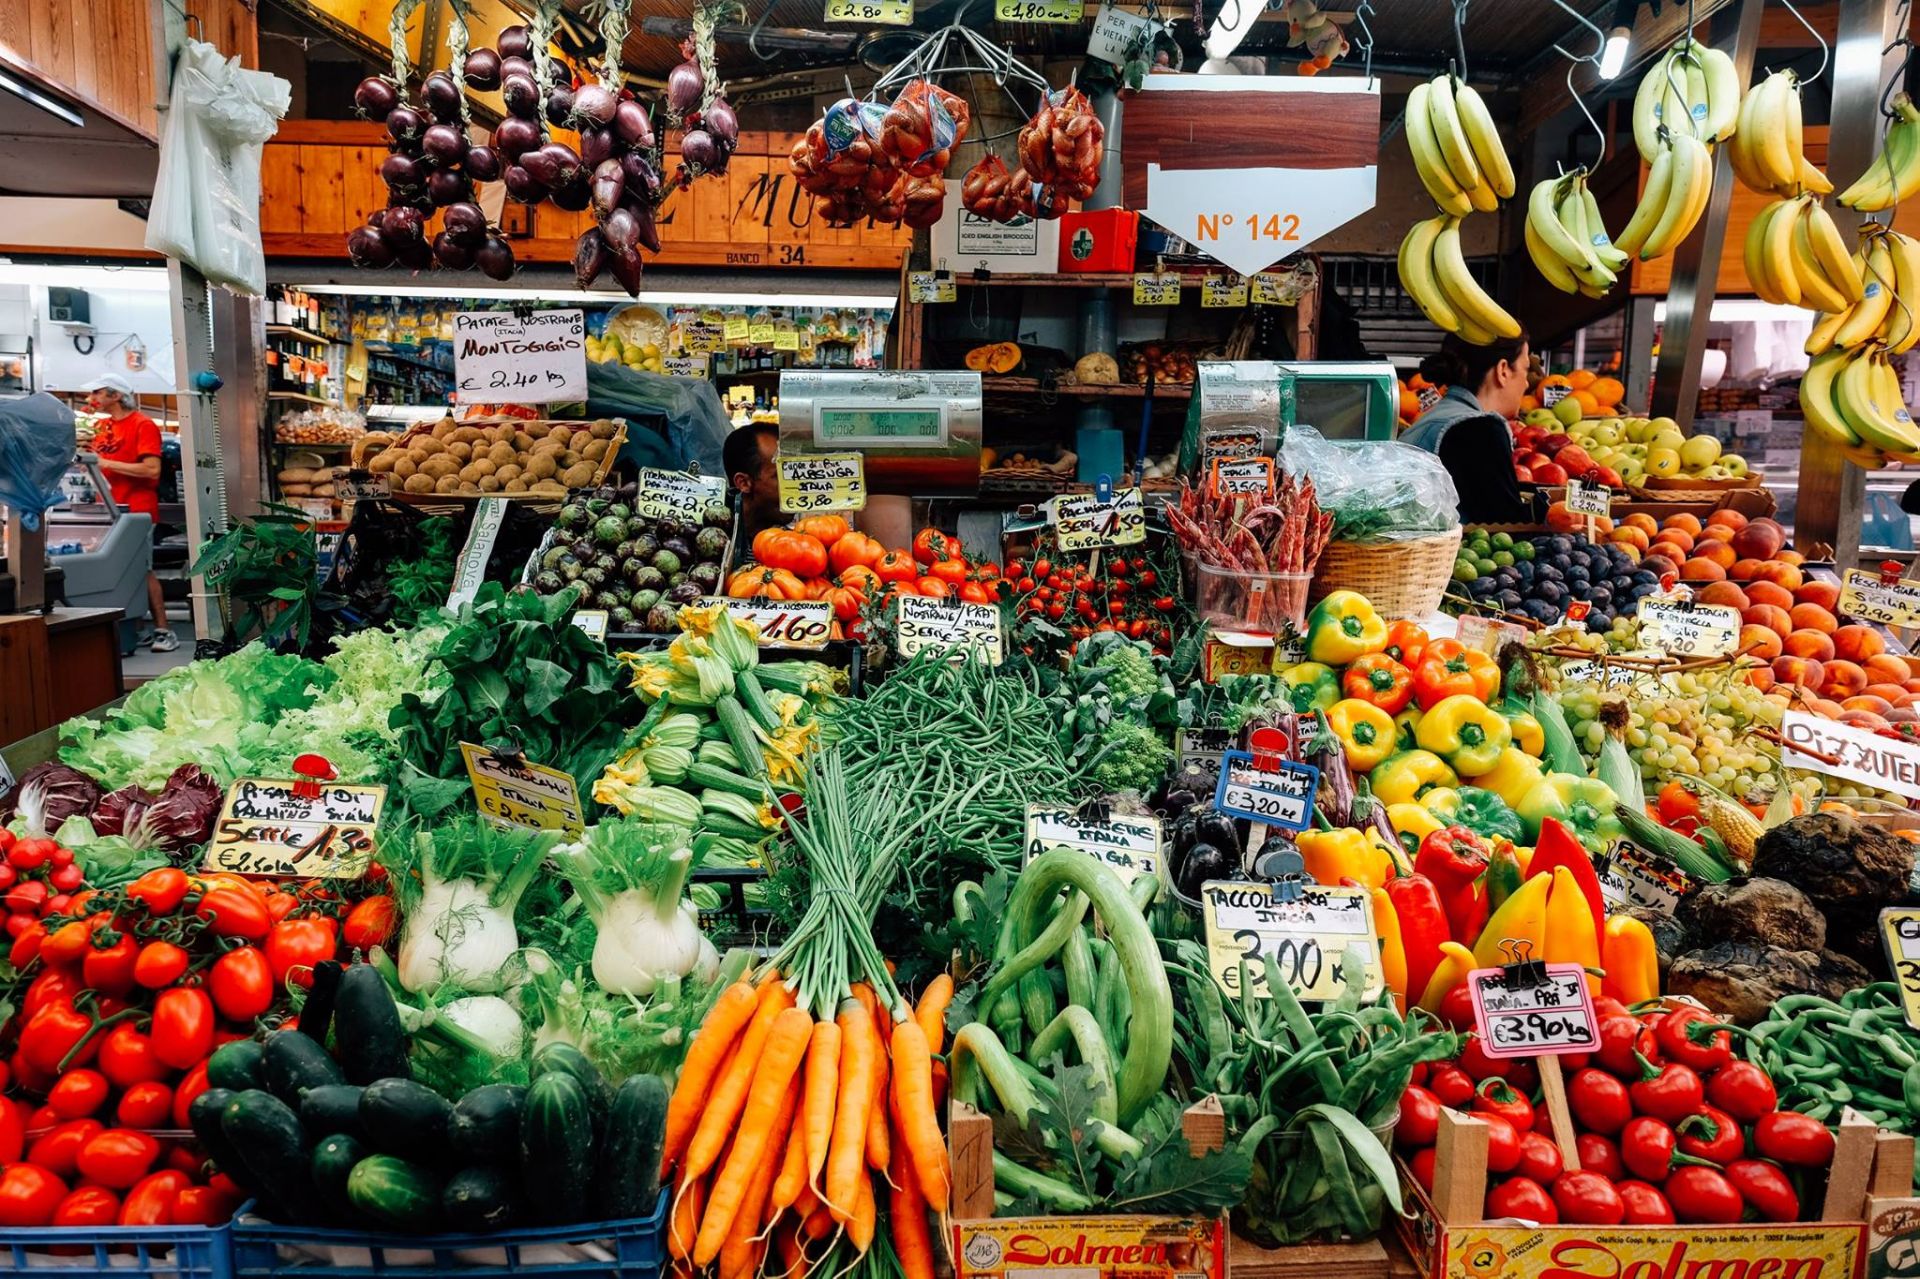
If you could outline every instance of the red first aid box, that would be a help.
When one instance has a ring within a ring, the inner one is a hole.
[[[1133,270],[1138,238],[1139,214],[1118,208],[1097,211],[1068,212],[1060,218],[1058,269],[1062,272],[1127,272]]]

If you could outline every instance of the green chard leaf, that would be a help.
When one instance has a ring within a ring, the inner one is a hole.
[[[1248,1154],[1232,1148],[1196,1156],[1190,1153],[1184,1137],[1178,1130],[1160,1135],[1139,1157],[1121,1160],[1112,1191],[1106,1198],[1105,1207],[1114,1212],[1182,1214],[1218,1212],[1242,1202],[1251,1175],[1252,1161]]]

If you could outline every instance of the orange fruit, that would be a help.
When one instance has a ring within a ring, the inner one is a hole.
[[[1583,369],[1577,369],[1568,374],[1568,384],[1576,390],[1585,390],[1593,386],[1598,379],[1598,375],[1591,370]]]
[[[1869,656],[1861,663],[1877,683],[1885,683],[1904,687],[1904,682],[1912,677],[1912,673],[1906,662],[1898,656],[1883,653]]]
[[[1783,654],[1781,636],[1769,627],[1752,624],[1742,625],[1737,646],[1738,653],[1770,662]]]
[[[1725,579],[1725,571],[1722,566],[1709,559],[1697,558],[1688,558],[1680,567],[1680,580],[1687,582],[1714,582]]]
[[[1836,583],[1820,580],[1806,580],[1793,589],[1796,603],[1815,605],[1830,613],[1837,611],[1840,588]]]
[[[1700,604],[1721,605],[1728,606],[1738,610],[1746,609],[1750,602],[1738,584],[1730,581],[1720,581],[1711,583],[1695,592],[1695,601]]]
[[[1624,517],[1620,522],[1624,526],[1636,528],[1642,530],[1650,539],[1660,531],[1658,524],[1651,515],[1644,512],[1635,512]]]
[[[1622,382],[1612,377],[1599,377],[1594,380],[1589,389],[1604,404],[1610,406],[1617,405],[1624,398],[1625,388]]]
[[[1885,653],[1885,644],[1879,632],[1866,625],[1851,624],[1839,627],[1833,634],[1835,649],[1838,656],[1854,662],[1863,662],[1867,659]]]
[[[1749,522],[1748,518],[1740,511],[1730,508],[1721,508],[1709,513],[1708,522],[1723,525],[1737,531],[1745,527]]]

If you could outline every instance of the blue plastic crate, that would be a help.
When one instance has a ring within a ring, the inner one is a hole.
[[[417,1235],[277,1224],[251,1216],[251,1205],[244,1206],[232,1225],[232,1276],[253,1279],[268,1276],[305,1276],[314,1279],[393,1279],[397,1276],[459,1275],[462,1279],[487,1279],[494,1276],[575,1275],[617,1276],[621,1279],[653,1279],[663,1270],[669,1197],[664,1191],[650,1217],[549,1227],[530,1227],[489,1233]],[[603,1243],[610,1260],[550,1260],[540,1257],[539,1248]],[[338,1255],[330,1261],[280,1257],[281,1246],[362,1250],[367,1256],[342,1263]]]
[[[178,1279],[230,1279],[233,1274],[229,1227],[175,1226],[167,1227],[125,1227],[8,1229],[0,1232],[0,1277],[29,1273],[63,1279],[125,1279],[129,1276],[155,1275]],[[54,1248],[80,1249],[79,1255],[54,1255]]]

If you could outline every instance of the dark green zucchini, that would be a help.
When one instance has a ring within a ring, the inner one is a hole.
[[[449,1156],[447,1137],[453,1107],[431,1088],[410,1080],[387,1078],[370,1083],[362,1091],[359,1108],[360,1126],[370,1145],[378,1151],[425,1163],[446,1162]]]
[[[588,1093],[576,1075],[557,1069],[538,1076],[529,1087],[521,1122],[521,1174],[532,1216],[540,1222],[555,1223],[577,1218],[587,1200],[594,1169],[594,1130]]]
[[[598,1146],[598,1172],[595,1189],[600,1216],[610,1221],[651,1215],[659,1193],[659,1170],[669,1096],[665,1081],[656,1075],[645,1074],[628,1077],[615,1092]]]
[[[372,964],[353,964],[342,974],[335,999],[334,1022],[334,1044],[347,1082],[364,1085],[386,1078],[412,1078],[407,1056],[407,1041],[394,999],[383,978]]]
[[[470,1091],[455,1104],[448,1126],[448,1141],[452,1162],[464,1164],[511,1164],[519,1153],[521,1116],[527,1090],[523,1085],[489,1084]]]
[[[487,1232],[503,1229],[513,1225],[522,1212],[518,1188],[511,1172],[494,1165],[481,1165],[463,1169],[448,1180],[441,1196],[442,1217],[447,1228],[454,1231]]]
[[[552,1071],[558,1071],[574,1076],[585,1089],[592,1113],[597,1121],[605,1112],[612,1099],[612,1088],[587,1056],[571,1044],[556,1042],[544,1046],[532,1056],[529,1073],[535,1078]]]
[[[327,1043],[340,979],[344,968],[337,960],[324,960],[313,967],[304,1001],[299,1012],[296,1025],[301,1032],[321,1044]]]
[[[309,1089],[300,1100],[298,1111],[303,1127],[310,1138],[317,1139],[336,1134],[361,1136],[363,1131],[359,1116],[359,1109],[362,1087],[349,1084],[330,1084]]]
[[[226,1107],[239,1096],[239,1092],[221,1087],[212,1087],[202,1092],[190,1103],[188,1112],[189,1124],[198,1140],[218,1169],[249,1190],[258,1190],[237,1150],[225,1136],[222,1119]]]
[[[296,1029],[284,1029],[273,1033],[265,1043],[262,1070],[266,1088],[290,1106],[297,1107],[308,1089],[347,1083],[339,1066],[320,1043]]]
[[[348,1177],[347,1192],[352,1209],[366,1219],[397,1230],[418,1233],[430,1232],[438,1226],[442,1182],[436,1173],[423,1165],[389,1155],[371,1155],[355,1165]]]
[[[250,1090],[235,1095],[222,1111],[221,1130],[262,1194],[293,1220],[307,1220],[311,1218],[309,1160],[302,1128],[295,1112],[281,1100],[265,1090]]]
[[[207,1079],[210,1087],[238,1092],[266,1087],[263,1071],[264,1047],[258,1040],[240,1039],[223,1044],[212,1053],[207,1062]]]
[[[309,1174],[317,1197],[332,1220],[343,1221],[350,1217],[351,1208],[348,1192],[348,1179],[352,1171],[368,1154],[364,1146],[351,1135],[336,1133],[316,1143],[309,1164]]]

